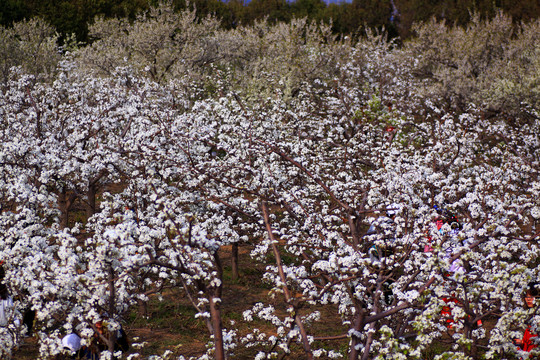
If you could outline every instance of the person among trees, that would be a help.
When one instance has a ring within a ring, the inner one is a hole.
[[[56,360],[68,360],[87,359],[88,355],[87,347],[81,344],[81,339],[79,335],[75,333],[70,333],[62,338],[62,343],[63,347],[69,354],[62,353],[64,354],[57,355]]]
[[[459,241],[457,237],[462,227],[456,215],[444,207],[436,205],[434,207],[438,214],[434,221],[435,228],[440,234],[449,236],[449,240],[445,243],[446,249],[446,257],[451,259],[453,252],[453,248]],[[440,313],[448,330],[453,333],[456,320],[452,315],[452,307],[456,306],[463,307],[463,305],[459,298],[455,296],[455,292],[451,290],[451,295],[441,297],[445,304],[442,308]],[[451,277],[458,272],[465,272],[464,267],[462,267],[458,258],[451,263],[449,268],[444,273],[445,278]],[[432,239],[428,234],[428,242],[424,248],[424,252],[432,252],[433,248],[431,243]],[[451,230],[446,233],[442,227],[446,224],[450,225]],[[478,320],[475,325],[479,327],[482,326],[482,320]]]
[[[13,300],[9,294],[7,286],[3,281],[5,275],[5,271],[3,267],[3,261],[0,261],[0,327],[4,327],[8,326],[12,317],[10,315],[14,309],[14,305]],[[16,323],[17,327],[20,324]],[[18,322],[18,320],[15,321]]]
[[[33,311],[30,307],[25,310],[23,317],[23,323],[26,327],[26,332],[25,336],[29,337],[32,336],[33,328],[33,326],[35,319],[36,314],[34,310]]]
[[[367,231],[366,235],[370,245],[369,254],[371,261],[380,261],[385,254],[389,254],[391,251],[388,245],[394,242],[395,233],[395,224],[394,219],[397,213],[402,207],[398,204],[394,203],[386,207],[386,216],[382,216],[374,220]],[[375,240],[383,238],[386,246],[384,248],[376,244],[376,242],[372,239],[368,237],[374,235],[380,235]]]
[[[4,262],[0,260],[0,297],[2,302],[0,310],[0,326],[6,326],[1,324],[6,318],[6,310],[9,308],[13,308],[13,299],[9,296],[9,292],[7,286],[3,281],[5,277]],[[26,327],[26,332],[25,336],[31,336],[32,334],[33,325],[35,318],[35,311],[29,308],[24,312],[23,319],[23,323]]]
[[[531,326],[529,325],[525,331],[523,337],[520,339],[513,340],[520,350],[524,351],[529,352],[538,346],[537,341],[538,335],[531,332]],[[540,284],[537,282],[532,282],[528,284],[528,288],[525,294],[524,298],[525,308],[531,309],[535,307],[536,298],[538,297]]]
[[[88,348],[88,352],[87,359],[99,359],[99,354],[110,349],[104,340],[103,337],[110,340],[110,331],[107,326],[107,322],[99,321],[94,324],[96,331],[95,336],[95,340]],[[114,339],[114,351],[120,351],[125,352],[130,348],[126,333],[121,326],[116,332],[116,335]]]
[[[0,327],[7,327],[10,321],[10,314],[14,307],[13,301],[8,292],[6,285],[0,282]]]

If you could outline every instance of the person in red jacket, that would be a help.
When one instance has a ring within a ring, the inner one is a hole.
[[[529,352],[538,346],[535,340],[532,340],[538,336],[538,335],[531,332],[530,326],[529,325],[525,331],[522,339],[515,339],[515,343],[524,351]],[[526,308],[531,308],[535,307],[536,298],[538,297],[539,293],[538,286],[539,288],[540,284],[535,282],[530,284],[524,298]]]

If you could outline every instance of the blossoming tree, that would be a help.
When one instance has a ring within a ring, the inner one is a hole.
[[[300,21],[289,25],[266,26],[270,37],[245,27],[245,43],[237,33],[207,33],[186,14],[181,25],[196,32],[196,48],[204,48],[206,34],[235,42],[255,63],[224,57],[200,65],[192,76],[165,48],[159,48],[152,72],[140,63],[129,67],[112,52],[113,66],[96,73],[89,64],[108,42],[121,41],[119,33],[61,61],[54,83],[43,83],[15,68],[0,94],[0,259],[6,275],[3,281],[15,300],[12,313],[18,318],[27,309],[34,309],[42,359],[62,353],[60,338],[71,330],[79,333],[87,346],[98,340],[107,347],[103,357],[123,356],[115,350],[116,332],[130,309],[171,287],[179,288],[205,323],[212,342],[201,358],[232,359],[238,347],[251,348],[256,359],[284,358],[291,354],[312,358],[423,358],[436,341],[448,343],[441,357],[463,358],[523,356],[512,343],[529,319],[537,320],[536,309],[523,310],[521,296],[528,283],[538,279],[540,199],[540,157],[538,109],[525,105],[529,119],[489,118],[478,104],[459,112],[444,107],[443,99],[414,90],[425,82],[415,77],[416,58],[374,33],[354,46],[348,40],[338,41],[315,25]],[[254,304],[245,304],[243,319],[251,328],[222,323],[223,279],[222,250],[249,243],[253,261],[266,269],[261,279],[271,286],[270,294]],[[9,327],[0,329],[0,356],[9,357],[26,329],[15,317]],[[132,24],[122,23],[137,44],[136,27],[146,30],[159,18],[158,10]],[[315,324],[324,321],[336,323],[332,332],[323,333]],[[177,78],[170,78],[162,63],[174,63]],[[274,67],[279,56],[299,61]],[[99,333],[95,323],[104,319],[109,332]],[[152,61],[126,45],[121,51]],[[288,47],[280,56],[274,41]],[[343,56],[327,61],[335,49]],[[261,69],[257,76],[242,70]]]

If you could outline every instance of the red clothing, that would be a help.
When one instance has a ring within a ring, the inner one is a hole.
[[[444,318],[448,328],[452,328],[455,321],[452,317],[451,310],[450,306],[444,306],[441,311],[441,314],[443,318]],[[447,305],[448,303],[452,302],[459,305],[461,304],[460,301],[455,298],[443,297],[442,299]]]
[[[538,345],[532,341],[532,338],[539,336],[530,332],[530,328],[527,328],[524,334],[522,341],[522,347],[523,351],[529,352],[533,349],[537,347]]]

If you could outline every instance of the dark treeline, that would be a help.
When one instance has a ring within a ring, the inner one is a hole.
[[[479,13],[482,17],[491,18],[501,9],[516,21],[527,21],[540,16],[540,5],[538,0],[376,0],[354,0],[350,3],[327,4],[322,0],[297,0],[291,3],[284,0],[253,0],[246,4],[241,0],[230,0],[226,2],[218,0],[191,0],[188,5],[196,7],[199,17],[214,14],[221,19],[224,28],[232,28],[241,24],[250,24],[267,16],[270,21],[287,21],[296,17],[307,17],[311,20],[332,22],[335,33],[353,33],[364,26],[372,28],[385,28],[391,36],[409,37],[413,23],[425,21],[433,17],[439,20],[443,19],[453,24],[464,25],[469,21],[471,12]],[[97,16],[134,18],[139,12],[147,9],[159,1],[149,0],[0,0],[0,25],[9,26],[15,22],[39,16],[54,26],[61,35],[74,33],[79,41],[88,42],[88,24]],[[173,0],[174,7],[179,10],[188,7],[186,0]]]

